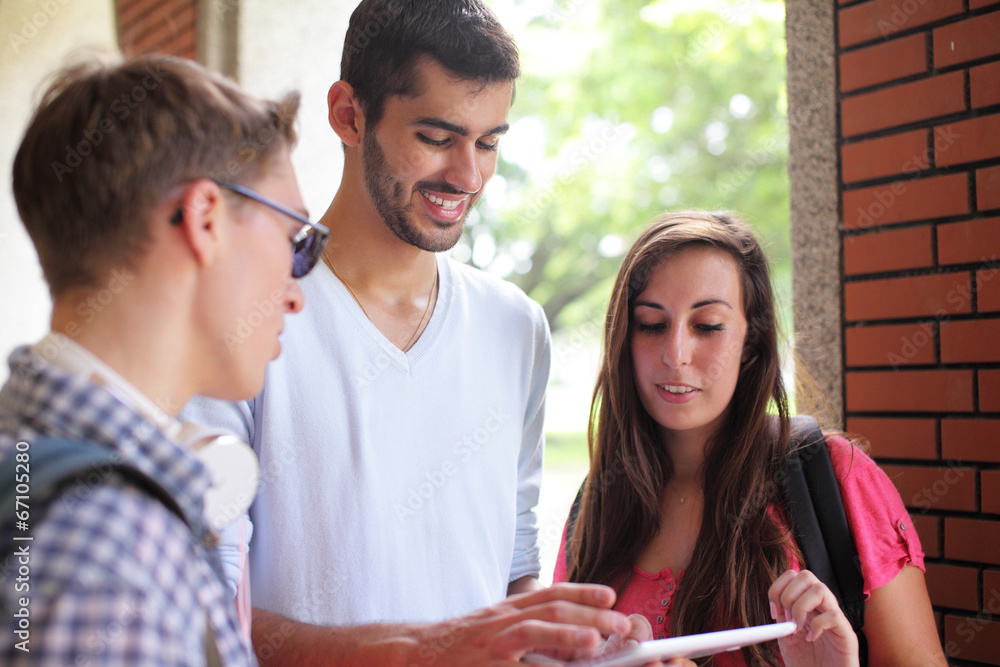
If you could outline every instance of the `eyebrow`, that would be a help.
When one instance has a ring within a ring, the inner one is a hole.
[[[719,298],[708,299],[695,303],[692,307],[692,309],[696,309],[711,305],[720,304],[725,306],[733,310],[733,306],[723,299]],[[665,310],[662,306],[656,303],[647,301],[639,301],[635,303],[635,307],[643,306],[660,310]]]
[[[411,125],[420,125],[432,127],[457,134],[464,137],[469,135],[469,130],[463,126],[457,125],[436,117],[423,117],[414,121]],[[509,123],[504,123],[483,133],[479,136],[490,136],[500,134],[505,134],[509,129]]]

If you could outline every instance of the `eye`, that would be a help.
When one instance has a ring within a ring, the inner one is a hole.
[[[651,323],[644,323],[640,321],[636,323],[636,330],[641,333],[652,334],[658,333],[666,330],[666,323],[661,322]]]
[[[694,327],[700,331],[708,333],[714,333],[723,331],[725,329],[724,325],[720,323],[721,324],[700,324]]]
[[[495,139],[492,143],[489,143],[482,141],[477,142],[477,145],[480,149],[490,151],[497,151],[499,143],[499,139]]]
[[[421,133],[416,133],[419,140],[426,144],[437,147],[443,146],[449,142],[447,138],[439,140],[433,139]]]

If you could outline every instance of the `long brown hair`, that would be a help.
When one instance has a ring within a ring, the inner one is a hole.
[[[766,258],[750,228],[731,214],[691,211],[662,215],[639,237],[622,262],[605,322],[603,356],[592,403],[588,435],[591,465],[571,543],[569,581],[605,583],[621,591],[628,584],[634,562],[659,531],[662,494],[674,471],[654,421],[641,404],[635,385],[631,347],[633,304],[659,263],[691,246],[712,246],[730,254],[738,264],[748,329],[744,355],[727,421],[707,448],[704,466],[704,513],[695,548],[675,603],[671,629],[674,636],[771,622],[765,597],[770,584],[788,565],[788,532],[775,522],[768,509],[776,497],[778,475],[788,447],[788,405],[780,371],[775,305]],[[748,664],[781,664],[774,642],[743,649]]]

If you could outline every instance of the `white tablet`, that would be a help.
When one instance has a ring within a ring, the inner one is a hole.
[[[692,635],[643,642],[638,646],[625,649],[614,654],[576,660],[565,663],[534,655],[525,656],[524,661],[546,664],[568,665],[574,667],[639,667],[651,661],[666,660],[676,657],[693,658],[702,657],[722,652],[736,650],[746,646],[787,636],[793,634],[798,626],[793,622],[783,622],[745,628]]]

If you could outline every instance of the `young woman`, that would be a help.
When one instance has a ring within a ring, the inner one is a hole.
[[[590,429],[591,466],[566,558],[566,538],[556,568],[556,581],[600,582],[618,589],[617,610],[647,617],[657,638],[789,620],[799,622],[799,632],[788,638],[713,657],[712,665],[858,665],[858,640],[830,590],[802,566],[782,499],[772,492],[789,448],[789,410],[780,372],[774,298],[765,257],[748,226],[727,214],[688,212],[661,216],[637,241],[623,260],[606,319],[603,359],[592,405]],[[879,467],[842,437],[828,437],[827,442],[861,561],[865,584],[865,630],[870,665],[945,665],[923,577],[923,552],[897,492]]]

